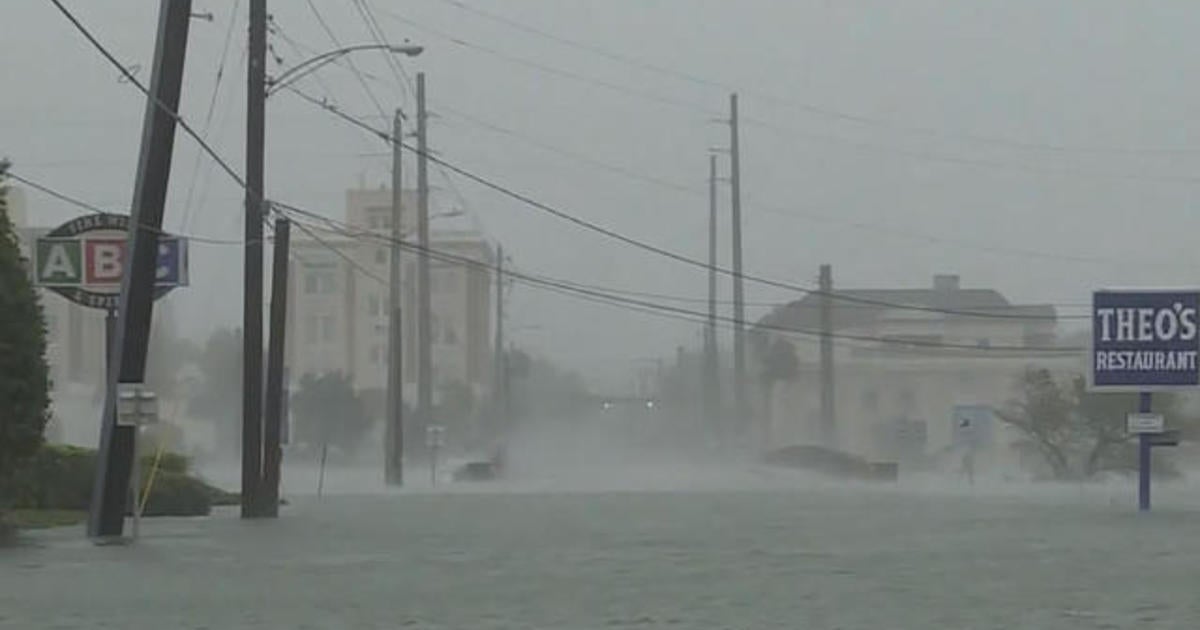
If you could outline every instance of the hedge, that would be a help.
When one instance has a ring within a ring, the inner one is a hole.
[[[72,446],[44,445],[35,456],[22,463],[7,480],[0,480],[0,506],[21,509],[64,510],[86,510],[90,504],[96,461],[96,450]],[[160,460],[152,489],[143,513],[148,516],[196,516],[209,514],[213,505],[224,505],[237,502],[237,495],[220,490],[187,473],[188,459],[180,454],[164,453]],[[154,463],[153,455],[142,458],[142,469],[147,478]]]

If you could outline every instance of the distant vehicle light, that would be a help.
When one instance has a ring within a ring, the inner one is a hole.
[[[613,407],[613,403],[609,401],[604,401],[602,405],[603,410],[608,410],[612,408]]]
[[[647,400],[645,404],[647,409],[654,409],[656,405],[655,401],[653,400]]]

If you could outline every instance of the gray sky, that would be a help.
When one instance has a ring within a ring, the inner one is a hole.
[[[525,31],[465,10],[446,0],[368,1],[389,40],[425,44],[424,57],[400,60],[407,73],[426,71],[432,105],[431,144],[445,159],[579,216],[696,258],[705,255],[707,149],[726,143],[726,128],[710,121],[726,111],[729,85],[742,92],[746,271],[803,285],[814,284],[818,264],[832,262],[838,286],[925,286],[934,272],[960,273],[968,286],[997,288],[1014,300],[1078,304],[1097,286],[1196,285],[1192,209],[1200,179],[1200,93],[1186,68],[1200,58],[1192,26],[1200,21],[1200,3],[1007,0],[838,2],[686,0],[463,0],[466,4],[524,26]],[[6,0],[0,22],[0,153],[14,160],[14,171],[105,207],[123,208],[130,196],[144,100],[43,0]],[[455,184],[486,234],[504,244],[522,270],[621,288],[702,297],[706,274],[588,233],[460,179]],[[380,143],[285,92],[268,104],[268,196],[341,217],[344,188],[386,182],[388,162]],[[633,359],[659,355],[697,339],[697,327],[519,287],[513,295],[514,315],[518,341],[608,379],[631,368]],[[194,235],[236,238],[241,228],[241,191],[226,177],[181,134],[177,148],[167,228]],[[170,297],[184,328],[196,336],[241,319],[239,248],[196,244],[191,287]],[[145,65],[152,50],[157,4],[93,0],[68,5],[121,60]],[[193,22],[182,114],[203,128],[234,1],[196,0],[195,10],[214,12],[215,22]],[[245,3],[239,1],[231,45],[207,138],[240,171],[243,156]],[[273,1],[270,7],[282,32],[271,40],[286,66],[333,46],[304,0]],[[374,105],[348,69],[330,65],[300,87],[355,115],[377,116]],[[385,110],[414,101],[377,53],[354,57]],[[350,0],[313,0],[342,44],[370,42],[363,19]],[[30,215],[49,225],[77,212],[31,190]],[[747,283],[749,301],[789,300],[780,290]],[[683,191],[618,174],[595,161],[693,190]],[[438,202],[453,205],[456,196],[435,170]],[[514,131],[516,136],[485,130],[461,114]],[[661,67],[717,84],[682,79],[647,67]]]

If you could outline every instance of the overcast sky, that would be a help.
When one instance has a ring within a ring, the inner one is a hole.
[[[712,121],[726,114],[730,89],[742,94],[746,272],[808,286],[814,283],[819,263],[831,263],[840,287],[926,286],[934,273],[959,273],[967,286],[997,288],[1014,301],[1079,304],[1098,286],[1197,285],[1194,209],[1200,171],[1200,97],[1191,67],[1200,59],[1200,4],[1180,2],[981,0],[838,2],[691,0],[366,0],[389,41],[418,43],[428,48],[421,58],[399,60],[406,74],[425,71],[432,105],[431,144],[443,158],[538,200],[627,234],[693,257],[705,256],[707,150],[727,143],[728,128]],[[14,161],[14,171],[109,209],[125,211],[131,193],[144,101],[44,0],[5,0],[0,17],[0,152]],[[438,205],[458,205],[456,188],[487,237],[503,244],[523,271],[623,289],[703,298],[706,274],[580,229],[479,186],[434,172]],[[346,187],[387,182],[389,163],[382,144],[285,91],[268,102],[267,195],[341,218]],[[511,298],[518,341],[610,381],[642,360],[697,341],[696,326],[517,286]],[[214,22],[193,21],[181,111],[239,172],[243,161],[246,2],[195,0],[195,11],[214,13]],[[241,191],[181,134],[178,139],[166,226],[190,235],[237,239],[241,224]],[[195,337],[241,320],[239,247],[195,244],[191,287],[169,298],[184,330]],[[147,66],[152,51],[157,3],[89,0],[67,4],[122,61]],[[285,67],[334,46],[305,0],[275,0],[270,7],[279,29],[270,40]],[[345,66],[329,66],[299,86],[376,125],[385,125],[362,85]],[[376,52],[353,58],[383,108],[413,108],[413,95]],[[352,0],[312,0],[342,45],[372,41]],[[30,215],[53,225],[79,211],[30,190]],[[747,283],[748,301],[768,303],[792,299],[785,291]],[[233,35],[219,85],[216,77],[232,18]],[[722,231],[728,240],[727,189],[722,188]]]

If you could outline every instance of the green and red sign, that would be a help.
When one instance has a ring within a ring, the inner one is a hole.
[[[56,228],[37,240],[34,256],[34,275],[36,284],[59,293],[68,299],[85,306],[112,310],[117,309],[126,256],[129,216],[114,214],[95,214],[78,217]],[[187,239],[161,233],[158,240],[158,255],[156,275],[156,297],[160,297],[176,287],[188,284]]]

